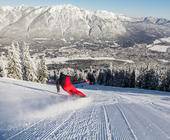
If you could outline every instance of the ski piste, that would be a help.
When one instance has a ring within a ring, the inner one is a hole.
[[[170,136],[170,115],[169,117],[170,109],[170,93],[157,91],[125,88],[118,88],[103,86],[85,84],[77,85],[76,87],[87,94],[87,98],[82,98],[75,96],[69,96],[65,91],[61,89],[60,93],[55,95],[56,89],[55,85],[45,85],[29,82],[9,79],[7,78],[0,78],[0,140],[39,140],[37,139],[45,140],[62,139],[66,140],[71,139],[85,139],[106,140],[110,139],[145,140],[153,140],[157,139],[164,140],[169,140]]]

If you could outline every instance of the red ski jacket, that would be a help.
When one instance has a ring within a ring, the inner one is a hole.
[[[76,88],[71,82],[70,76],[66,75],[65,75],[61,73],[60,75],[59,82],[62,87],[65,91],[71,95],[77,95],[83,97],[87,96],[86,95],[80,91],[76,89]]]

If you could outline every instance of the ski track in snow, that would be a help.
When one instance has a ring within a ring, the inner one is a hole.
[[[57,104],[62,103],[70,103],[67,101],[75,101],[67,105],[71,108],[69,105],[72,105],[73,109],[67,109],[59,114],[53,114],[49,113],[45,117],[41,118],[37,118],[32,120],[25,120],[22,122],[28,122],[28,125],[21,125],[10,127],[5,126],[5,124],[11,124],[9,120],[4,121],[0,118],[0,137],[1,140],[170,140],[170,108],[169,95],[164,96],[151,94],[144,94],[139,92],[140,94],[135,93],[131,93],[121,92],[110,90],[105,90],[99,86],[90,86],[91,90],[89,90],[87,85],[87,89],[82,90],[88,95],[87,100],[88,98],[92,99],[88,106],[84,106],[84,104],[79,108],[74,106],[86,101],[83,99],[80,100],[76,98],[69,98],[69,100],[63,101],[63,98],[55,103]],[[45,95],[39,93],[39,88],[41,92],[43,87],[39,86],[37,87],[32,84],[25,85],[25,83],[20,84],[19,82],[15,81],[8,81],[14,84],[10,88],[11,91],[16,85],[19,90],[23,90],[22,87],[33,87],[31,91],[36,94],[40,94],[40,97]],[[0,86],[4,86],[8,84],[8,82],[2,82],[0,79]],[[55,94],[56,98],[59,98],[67,95],[59,95]],[[40,113],[44,111],[48,113],[48,108],[42,109]],[[48,88],[51,92],[55,92],[56,88],[52,89]],[[62,106],[54,106],[56,110]],[[3,96],[2,92],[0,88],[0,97]],[[0,113],[4,111],[0,106]],[[2,100],[0,100],[0,104],[4,105],[3,104]],[[50,96],[52,94],[47,92]],[[19,121],[18,119],[16,123]]]
[[[159,114],[147,106],[143,105],[143,106],[136,104],[127,104],[123,103],[125,104],[120,104],[120,105],[122,109],[125,113],[127,118],[129,118],[129,123],[133,124],[132,125],[133,130],[136,135],[136,139],[137,138],[142,140],[144,136],[145,138],[146,139],[156,140],[165,139],[170,139],[170,126],[169,128],[170,122],[167,121],[160,117],[160,114]]]
[[[27,139],[32,140],[37,139],[41,140],[39,139],[45,139],[48,135],[52,134],[50,133],[56,129],[56,126],[60,125],[60,124],[67,115],[69,116],[68,118],[74,114],[75,113],[72,113],[68,115],[68,113],[67,113],[63,115],[55,118],[54,120],[54,118],[48,119],[50,118],[46,119],[42,120],[44,121],[40,121],[32,126],[24,130],[9,138],[8,138],[9,140],[12,139],[20,140]]]

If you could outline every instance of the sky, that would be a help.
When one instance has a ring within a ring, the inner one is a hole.
[[[141,16],[148,16],[161,17],[170,19],[170,0],[0,0],[0,6],[8,6],[6,5],[15,6],[23,5],[32,6],[42,6],[55,5],[70,4],[89,10],[104,10],[111,11],[115,13],[126,14],[124,15],[132,16],[136,16],[134,17]]]

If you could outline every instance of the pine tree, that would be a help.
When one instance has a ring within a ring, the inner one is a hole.
[[[130,72],[128,71],[124,71],[124,78],[123,83],[124,87],[130,87]]]
[[[159,82],[157,73],[152,69],[151,69],[148,71],[147,72],[145,76],[145,84],[144,88],[149,89],[153,89],[153,90],[158,88]]]
[[[160,90],[166,91],[170,91],[170,70],[168,70],[165,75],[162,81],[160,86]]]
[[[134,69],[130,75],[130,84],[129,84],[131,88],[134,88],[135,86],[135,82],[136,84],[135,79],[136,76],[135,75],[135,70]]]
[[[142,73],[141,73],[137,79],[137,86],[141,88],[150,89],[155,90],[153,89],[158,89],[159,83],[159,78],[156,72],[152,69],[148,70],[147,69]]]
[[[7,75],[6,66],[3,54],[0,58],[0,77],[6,77]]]
[[[109,86],[113,85],[113,81],[112,70],[110,69],[109,68],[106,72],[106,81],[105,85]]]
[[[115,70],[113,72],[113,86],[117,86],[117,82],[118,72],[119,71]]]
[[[57,78],[56,71],[53,71],[53,79],[56,83]]]
[[[95,84],[95,78],[93,74],[93,72],[89,72],[87,75],[87,79],[90,83],[91,84]]]
[[[116,81],[116,86],[121,87],[125,87],[125,71],[123,70],[121,70],[117,72],[115,76],[115,81],[116,79],[115,83]]]
[[[20,58],[20,54],[19,47],[18,43],[14,43],[14,42],[10,45],[12,46],[8,48],[8,57],[7,72],[7,77],[17,79],[22,79],[22,71]]]
[[[100,69],[99,74],[97,80],[98,84],[103,85],[101,84],[105,84],[104,81],[105,83],[104,74],[104,70],[102,69]]]
[[[87,77],[88,71],[87,70],[83,70],[82,75],[83,80],[86,81],[87,81]]]
[[[48,72],[47,67],[45,62],[45,58],[46,57],[42,56],[39,63],[38,64],[38,72],[37,70],[38,77],[38,81],[42,83],[46,83],[47,81],[48,76]]]
[[[23,48],[22,46],[23,50],[22,56],[23,68],[23,79],[29,81],[33,81],[33,82],[37,81],[36,71],[34,70],[33,66],[33,62],[31,58],[29,50],[29,46],[24,42],[23,43]]]

